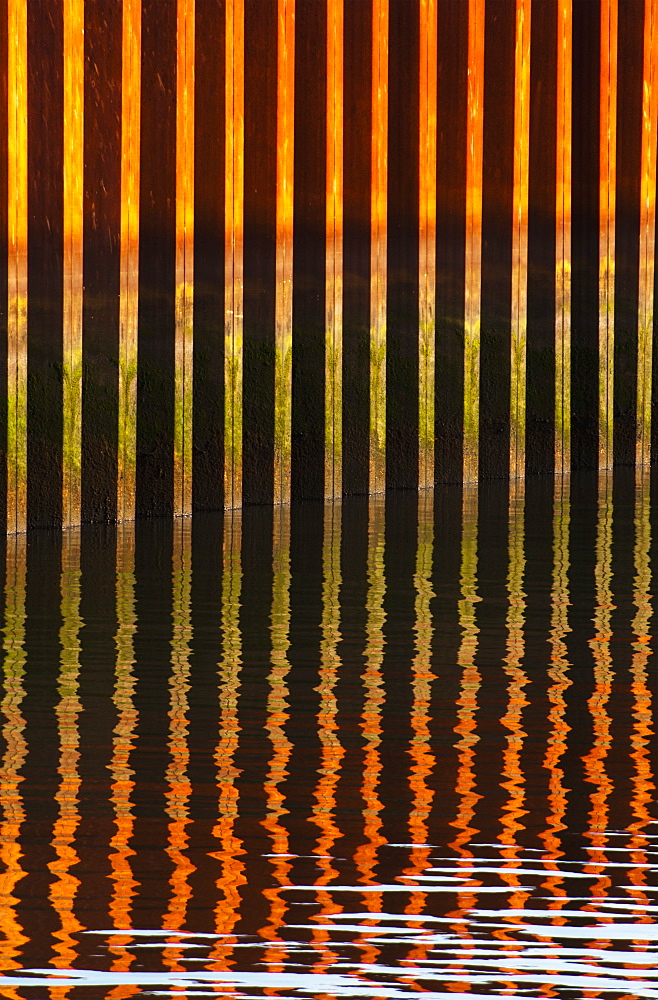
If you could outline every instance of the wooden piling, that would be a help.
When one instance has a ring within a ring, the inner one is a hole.
[[[225,61],[225,237],[224,294],[225,298],[224,345],[224,508],[236,508],[242,505],[242,432],[243,364],[244,184],[244,0],[227,0],[226,10]]]
[[[466,230],[464,320],[464,403],[463,426],[463,478],[465,483],[477,482],[479,466],[479,421],[480,353],[482,230],[483,144],[485,12],[484,0],[469,0],[468,27],[467,140],[466,171]]]
[[[649,465],[651,458],[651,414],[653,347],[653,327],[656,220],[656,165],[658,120],[658,0],[645,0],[644,27],[642,130],[640,194],[639,297],[638,307],[637,380],[636,465]]]
[[[438,36],[436,0],[420,0],[419,75],[419,291],[418,295],[419,321],[418,342],[419,432],[419,462],[418,485],[422,490],[434,485],[435,416],[435,353],[437,166],[437,52]]]
[[[343,37],[343,0],[327,0],[327,69],[326,100],[327,122],[326,153],[326,272],[325,295],[325,434],[324,495],[327,500],[342,496],[342,411],[343,327],[343,81],[344,74]]]
[[[510,477],[519,478],[525,476],[526,384],[528,256],[528,211],[530,120],[530,66],[531,0],[516,0],[515,75],[514,98],[514,164],[513,187],[512,264],[510,391]]]
[[[8,104],[7,164],[8,184],[8,291],[7,314],[7,533],[25,532],[27,524],[27,305],[28,301],[27,232],[28,206],[27,159],[27,0],[8,0],[8,63],[7,70]]]
[[[295,54],[295,0],[278,0],[277,63],[277,158],[276,187],[276,279],[275,302],[274,473],[273,499],[275,504],[289,503],[290,498],[292,413],[292,312],[294,169],[294,76]]]
[[[387,192],[388,168],[388,0],[372,0],[372,91],[371,160],[370,267],[370,319],[369,490],[370,494],[384,492],[386,485],[386,306],[387,294]]]
[[[614,336],[616,162],[617,68],[617,0],[601,0],[600,97],[600,134],[599,219],[599,437],[598,460],[599,469],[610,469],[613,462]]]
[[[571,465],[571,143],[572,121],[572,0],[559,0],[558,11],[556,67],[556,255],[555,294],[555,437],[554,441],[555,473],[559,475],[569,473]]]
[[[138,333],[140,149],[141,93],[141,0],[123,0],[122,51],[120,243],[118,417],[117,521],[132,521],[135,516],[136,456]]]
[[[176,224],[175,285],[174,466],[174,516],[189,515],[192,511],[193,374],[194,227],[194,110],[195,0],[177,0],[176,114]]]

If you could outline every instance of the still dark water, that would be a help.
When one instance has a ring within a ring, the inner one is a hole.
[[[277,510],[250,508],[239,514],[31,535],[9,541],[6,562],[0,731],[0,996],[5,998],[256,997],[442,998],[468,992],[471,996],[658,998],[658,742],[655,735],[658,676],[654,623],[658,527],[648,485],[623,475],[529,480],[524,489],[489,483],[477,492],[455,488]]]

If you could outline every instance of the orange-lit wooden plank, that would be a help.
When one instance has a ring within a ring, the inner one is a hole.
[[[654,286],[656,218],[656,155],[658,118],[658,0],[645,0],[643,76],[643,109],[641,155],[641,192],[640,215],[638,350],[636,447],[636,464],[649,465],[651,455],[651,410],[652,388]]]
[[[343,10],[344,0],[327,0],[327,95],[326,188],[326,276],[325,299],[325,460],[324,493],[326,500],[342,496],[342,376],[343,360],[342,337],[343,295]]]
[[[293,241],[294,111],[295,13],[295,0],[278,0],[277,64],[277,133],[276,214],[275,354],[274,412],[274,481],[273,498],[275,504],[288,503],[290,498],[292,411],[292,309]]]
[[[512,256],[511,337],[510,448],[510,476],[517,478],[525,475],[526,383],[527,311],[528,219],[530,85],[531,0],[516,0],[515,74],[514,99],[514,146]]]
[[[242,426],[243,376],[243,228],[244,206],[244,0],[227,0],[226,9],[225,76],[225,357],[224,365],[225,418],[224,508],[237,508],[242,504]]]
[[[572,0],[558,0],[556,75],[556,271],[555,318],[555,473],[560,474],[569,473],[571,462],[571,162],[572,104]]]
[[[8,293],[7,316],[7,533],[26,531],[27,503],[27,213],[27,0],[8,0],[8,63],[7,70],[8,104],[7,164],[8,182]]]
[[[175,272],[175,390],[174,421],[174,516],[189,515],[192,510],[193,351],[194,241],[194,106],[195,0],[177,0],[176,140],[176,249]]]
[[[63,120],[64,142],[63,175],[63,271],[64,277],[63,300],[63,471],[62,518],[64,527],[79,524],[81,519],[81,443],[82,387],[83,203],[83,152],[84,72],[84,0],[64,0],[63,11],[64,41],[64,101]]]
[[[386,312],[387,290],[387,194],[388,170],[388,0],[372,0],[372,121],[371,160],[371,206],[370,323],[370,354],[369,493],[384,492],[386,484]]]
[[[428,488],[434,484],[435,412],[435,333],[436,287],[437,115],[437,0],[420,0],[419,66],[420,70],[419,91],[419,371],[419,488]]]
[[[135,515],[137,394],[139,237],[140,137],[141,79],[141,0],[123,0],[122,50],[121,185],[119,368],[118,385],[119,410],[118,429],[117,521],[133,520]]]
[[[465,482],[477,482],[479,461],[480,330],[481,304],[483,124],[485,19],[484,0],[469,0],[467,120],[465,276],[464,317],[464,400],[463,477]]]
[[[611,468],[613,460],[614,329],[615,234],[616,196],[616,129],[617,95],[617,0],[601,0],[600,99],[600,158],[599,199],[599,469]]]

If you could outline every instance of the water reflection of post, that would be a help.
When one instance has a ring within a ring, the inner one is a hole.
[[[79,524],[81,520],[81,436],[82,400],[83,220],[83,182],[84,60],[84,0],[64,0],[63,9],[64,62],[63,111],[64,154],[63,159],[63,352],[62,360],[63,390],[62,520],[64,528]]]
[[[564,820],[567,803],[566,790],[563,783],[564,775],[560,762],[566,750],[570,728],[566,721],[566,704],[564,694],[569,686],[567,650],[565,639],[569,631],[568,610],[570,604],[569,583],[570,480],[568,475],[557,475],[555,480],[553,522],[553,560],[550,643],[551,647],[551,661],[548,672],[551,683],[547,694],[551,705],[549,712],[549,734],[543,766],[548,770],[548,800],[550,811],[545,832],[541,835],[546,853],[543,859],[549,876],[541,886],[555,898],[548,903],[548,908],[558,910],[566,903],[566,896],[561,890],[563,879],[561,872],[555,868],[554,861],[562,855],[560,834],[566,827]],[[563,918],[556,914],[553,924],[565,923]]]
[[[606,707],[610,697],[613,677],[613,669],[610,645],[611,614],[614,607],[611,588],[612,570],[612,472],[603,470],[599,475],[595,581],[596,593],[596,604],[593,620],[596,634],[590,642],[594,663],[594,689],[587,703],[593,720],[594,739],[592,749],[583,757],[586,779],[593,785],[590,800],[589,829],[584,833],[591,843],[589,864],[583,868],[586,873],[599,876],[590,888],[591,897],[604,897],[611,884],[610,878],[605,874],[608,861],[606,854],[608,815],[608,800],[613,788],[605,766],[611,743],[610,727],[611,720]],[[598,941],[599,948],[610,947],[610,941]],[[582,908],[598,908],[598,903],[593,903]],[[605,921],[599,913],[598,920]]]
[[[517,834],[525,829],[522,819],[527,813],[525,807],[525,785],[521,762],[525,732],[522,727],[522,711],[528,703],[524,691],[529,679],[522,667],[525,651],[525,623],[526,595],[523,588],[525,572],[525,484],[523,478],[509,480],[508,574],[507,578],[508,606],[506,625],[508,635],[504,669],[508,679],[508,708],[500,724],[508,731],[504,750],[501,786],[508,791],[509,797],[501,812],[502,840],[501,857],[508,860],[501,870],[501,878],[512,890],[507,906],[512,910],[522,910],[531,893],[520,888],[519,870],[524,862],[518,856]],[[518,950],[517,931],[496,930],[492,936],[509,943],[513,954]],[[516,992],[514,978],[520,971],[510,967],[508,980],[502,984],[506,992]],[[518,916],[503,916],[503,921],[514,925],[523,922]]]
[[[378,849],[387,842],[380,832],[382,824],[380,816],[382,805],[377,792],[381,777],[382,766],[379,750],[381,743],[381,712],[384,699],[382,668],[384,649],[385,544],[385,496],[376,495],[369,498],[367,575],[365,667],[363,675],[365,698],[360,728],[365,745],[361,791],[364,823],[364,842],[355,850],[354,859],[362,884],[371,886],[379,884],[374,872]],[[373,912],[381,912],[383,893],[374,891],[364,893],[364,909]],[[362,955],[363,964],[374,963],[379,952],[376,947],[365,946]]]
[[[174,433],[174,516],[190,514],[192,509],[193,365],[194,236],[194,130],[195,86],[195,0],[177,0],[176,116],[176,236],[175,259],[175,360]]]
[[[239,857],[245,853],[241,841],[235,834],[235,824],[238,813],[238,793],[236,783],[239,773],[234,760],[239,738],[238,700],[242,659],[242,639],[239,621],[242,577],[241,545],[242,535],[242,515],[238,509],[225,512],[223,548],[222,593],[222,656],[219,666],[219,696],[221,711],[219,739],[215,755],[219,796],[217,822],[212,833],[219,843],[219,849],[212,855],[221,863],[222,871],[216,884],[221,896],[215,908],[215,932],[222,936],[210,954],[218,969],[228,969],[227,948],[231,945],[228,940],[240,916],[240,886],[246,883],[245,866]]]
[[[80,861],[74,846],[79,821],[78,796],[80,785],[78,770],[79,748],[78,717],[82,707],[78,697],[79,657],[80,653],[79,634],[82,623],[80,616],[81,575],[80,564],[80,538],[79,529],[72,528],[62,534],[61,605],[62,624],[60,631],[61,658],[58,685],[59,700],[56,710],[60,750],[58,772],[61,780],[55,797],[60,812],[54,826],[52,844],[57,859],[48,865],[53,877],[49,892],[49,899],[59,918],[61,929],[54,934],[59,943],[55,945],[52,963],[57,968],[74,968],[77,952],[75,934],[83,928],[74,914],[74,903],[79,883],[69,870]]]
[[[189,758],[187,710],[190,681],[190,657],[192,633],[191,615],[192,539],[192,525],[189,519],[184,518],[174,522],[172,564],[173,602],[171,652],[171,671],[169,685],[169,749],[170,761],[166,771],[167,791],[166,813],[169,818],[167,853],[173,865],[173,871],[170,879],[171,895],[167,912],[163,918],[163,925],[165,929],[180,930],[185,924],[188,904],[191,894],[188,878],[195,869],[185,852],[188,844],[189,804],[191,785],[188,774]],[[174,971],[181,971],[181,949],[174,943],[163,951],[163,960]]]
[[[240,508],[242,501],[242,408],[243,386],[243,295],[244,203],[244,0],[227,0],[225,11],[225,221],[225,279],[224,426],[224,508]]]
[[[117,485],[117,521],[132,521],[135,515],[137,407],[139,240],[140,132],[141,110],[141,0],[123,0],[122,19],[121,176],[119,331]]]
[[[5,617],[3,633],[3,688],[1,708],[3,717],[2,736],[5,749],[0,772],[0,807],[2,811],[2,822],[0,826],[0,859],[4,867],[0,889],[0,924],[5,939],[0,942],[0,962],[4,971],[18,968],[21,963],[17,960],[23,946],[28,940],[18,919],[16,908],[19,901],[14,892],[16,885],[26,874],[21,865],[20,833],[25,814],[20,787],[23,780],[21,772],[27,753],[27,743],[24,736],[25,722],[21,707],[25,694],[23,683],[26,663],[25,640],[26,561],[27,547],[25,533],[7,538],[5,593]],[[6,994],[14,1000],[14,990]]]
[[[475,662],[479,632],[476,620],[475,605],[481,599],[477,593],[478,488],[476,484],[465,484],[463,490],[459,618],[462,635],[457,657],[462,673],[457,709],[458,720],[454,732],[459,738],[456,748],[458,753],[458,764],[455,790],[459,800],[457,817],[451,823],[459,832],[449,846],[458,853],[456,872],[461,867],[469,868],[473,856],[467,845],[478,831],[471,824],[480,795],[475,791],[476,781],[474,771],[475,745],[478,741],[475,717],[481,678]],[[453,928],[454,932],[464,939],[464,946],[468,947],[470,936],[467,924],[460,919],[466,912],[477,905],[477,894],[462,889],[457,895],[457,908],[452,915],[457,918]],[[482,884],[474,879],[473,886]]]
[[[314,796],[313,819],[320,832],[314,853],[318,855],[320,874],[315,883],[318,887],[317,900],[321,909],[318,918],[322,921],[328,914],[340,912],[340,908],[333,900],[331,894],[324,887],[338,874],[333,865],[332,852],[336,841],[341,835],[334,818],[336,791],[344,752],[338,733],[336,686],[341,661],[337,648],[340,640],[341,536],[341,502],[334,501],[325,504],[324,516],[321,669],[320,683],[317,689],[320,695],[319,728],[322,762],[318,784]],[[314,966],[314,973],[322,973],[330,967],[337,954],[325,945],[329,938],[328,932],[321,927],[312,929],[312,945],[320,951],[320,958]]]
[[[629,890],[638,908],[634,911],[639,921],[648,922],[653,918],[641,914],[640,907],[648,906],[650,901],[645,892],[648,861],[646,850],[650,843],[646,834],[646,826],[654,820],[648,808],[655,800],[655,783],[650,760],[650,749],[654,733],[651,696],[648,684],[647,664],[652,653],[649,629],[653,611],[651,586],[652,578],[650,558],[651,524],[650,472],[646,466],[639,465],[637,471],[635,502],[634,591],[635,614],[632,625],[635,636],[631,666],[633,705],[633,727],[631,735],[631,754],[635,768],[633,780],[632,811],[635,818],[628,828],[631,838],[628,847],[630,852],[628,878],[633,888]]]
[[[266,798],[266,816],[262,824],[271,837],[273,875],[277,885],[262,892],[270,905],[269,921],[260,931],[262,937],[273,943],[279,942],[279,930],[283,923],[287,904],[281,894],[281,887],[288,884],[291,866],[288,861],[289,849],[288,833],[280,819],[287,811],[284,806],[284,798],[279,787],[289,773],[287,769],[292,747],[284,728],[289,716],[287,677],[291,667],[286,654],[289,648],[290,610],[290,506],[282,505],[274,509],[273,566],[274,574],[271,620],[271,643],[272,647],[266,727],[273,750],[264,787]],[[283,972],[286,955],[284,950],[272,947],[266,951],[264,960],[269,972]]]
[[[115,636],[116,656],[115,681],[113,700],[118,719],[114,731],[110,771],[112,779],[111,794],[116,831],[110,842],[113,852],[109,857],[111,868],[110,878],[114,887],[109,910],[113,928],[126,929],[131,926],[132,901],[138,884],[134,879],[129,858],[136,852],[129,846],[135,829],[131,795],[134,785],[133,772],[130,766],[130,756],[133,749],[138,715],[135,705],[134,643],[137,621],[135,609],[135,547],[134,524],[127,522],[117,526],[116,563],[116,611],[118,628]],[[111,936],[108,941],[109,952],[115,956],[112,967],[113,971],[124,972],[131,967],[133,956],[126,950],[132,939],[130,935],[118,933]]]
[[[420,0],[419,9],[419,305],[419,340],[418,345],[419,369],[419,488],[428,488],[434,485],[435,406],[435,319],[436,297],[436,212],[437,190],[437,80],[438,74],[437,55],[438,33],[436,0]]]
[[[415,615],[416,653],[412,665],[413,678],[412,683],[413,698],[411,715],[412,739],[410,751],[412,764],[409,781],[412,794],[412,806],[409,819],[409,842],[416,845],[411,856],[411,864],[403,873],[412,879],[426,870],[432,848],[428,844],[428,825],[434,793],[427,781],[437,764],[431,748],[430,713],[432,686],[435,677],[432,667],[432,642],[433,632],[431,602],[435,595],[432,586],[434,542],[434,490],[425,490],[418,493],[418,524],[416,570],[414,580],[415,592]],[[419,890],[412,892],[404,913],[410,916],[424,913],[427,894]],[[421,943],[410,950],[406,960],[412,965],[426,960],[429,945]],[[407,927],[423,927],[422,921],[410,920]]]
[[[27,0],[8,0],[7,7],[8,50],[7,56],[8,124],[7,147],[8,242],[7,309],[7,533],[22,532],[26,530],[27,502],[27,313],[28,271],[27,248],[28,225],[27,135]]]

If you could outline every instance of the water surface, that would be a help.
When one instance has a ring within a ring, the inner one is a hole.
[[[655,527],[649,485],[625,474],[596,476],[461,488],[213,515],[13,537],[7,547],[0,719],[0,995],[14,1000],[160,996],[414,998],[513,994],[517,997],[658,997],[658,812],[656,805],[654,605]]]

